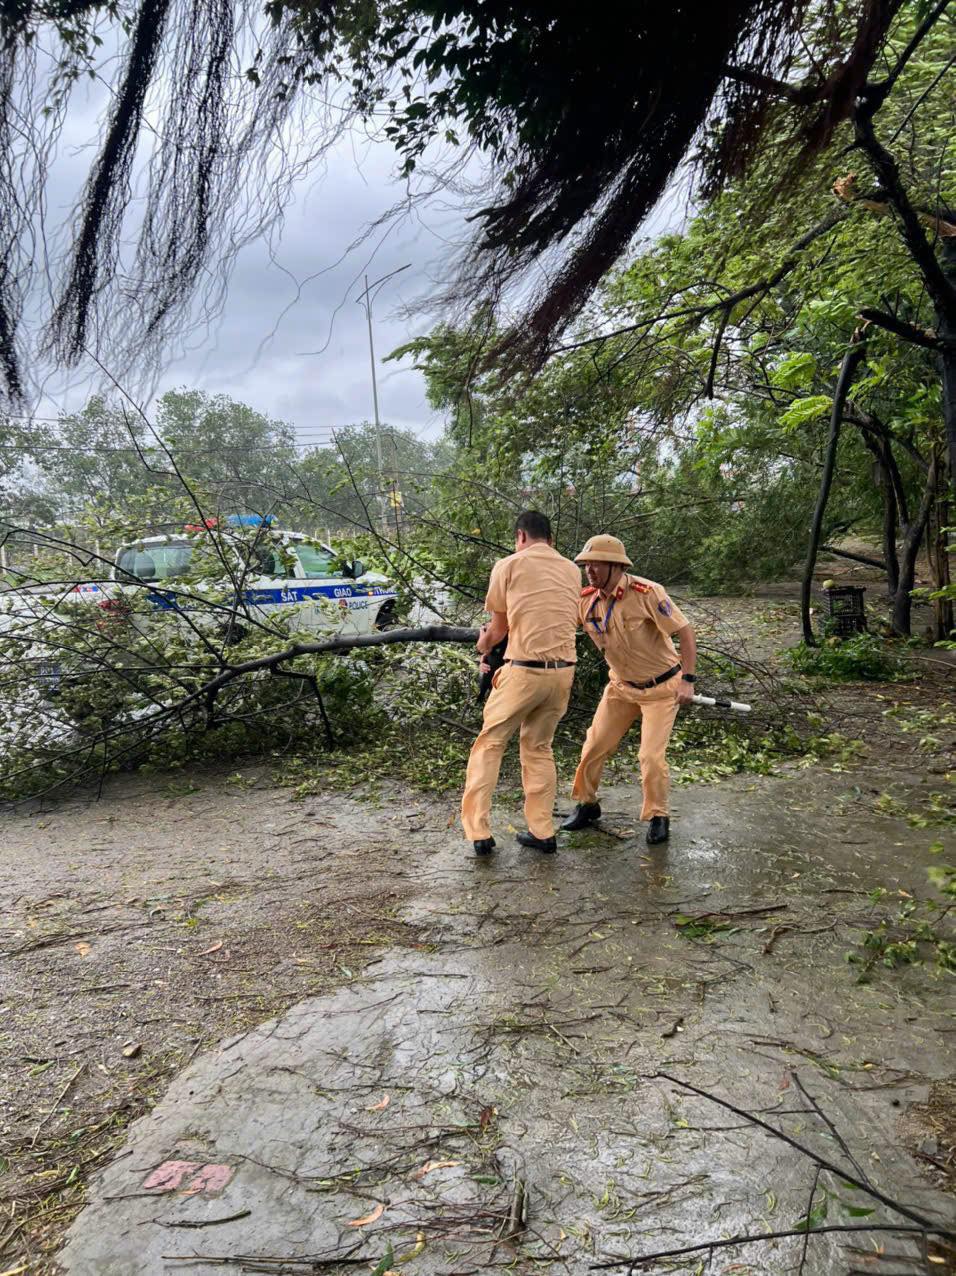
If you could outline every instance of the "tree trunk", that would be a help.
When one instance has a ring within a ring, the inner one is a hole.
[[[936,495],[937,469],[935,455],[931,462],[921,502],[918,510],[905,532],[900,560],[900,575],[892,612],[892,629],[897,635],[908,638],[911,634],[911,617],[912,605],[911,592],[914,586],[916,561],[932,503]]]
[[[937,496],[927,521],[926,536],[927,554],[931,570],[934,591],[940,591],[951,583],[946,528],[948,524],[949,512],[948,485],[945,460],[940,460]],[[954,626],[953,603],[951,599],[939,598],[933,600],[934,619],[933,623],[934,641],[943,641],[950,637]]]
[[[804,640],[808,646],[816,646],[810,614],[810,603],[813,575],[822,533],[823,520],[832,484],[843,413],[857,366],[864,359],[866,350],[858,332],[854,332],[849,349],[844,356],[836,386],[831,414],[830,429],[821,483],[811,526],[810,537],[803,574],[801,593],[801,609]]]
[[[899,580],[899,566],[896,543],[897,533],[897,504],[894,490],[885,461],[881,461],[880,469],[883,493],[883,540],[887,579],[887,591],[891,596],[897,591]],[[883,450],[888,451],[890,445],[884,441]]]
[[[883,507],[883,535],[884,561],[881,565],[887,576],[887,593],[892,597],[897,591],[899,579],[899,567],[896,544],[897,530],[897,501],[887,456],[890,445],[885,439],[878,439],[863,429],[861,433],[864,444],[873,456]]]
[[[943,398],[943,413],[948,451],[948,476],[950,484],[956,484],[956,317],[938,308],[936,316],[937,330],[940,337],[946,343],[940,356]],[[946,279],[956,288],[956,237],[941,238],[941,262]]]

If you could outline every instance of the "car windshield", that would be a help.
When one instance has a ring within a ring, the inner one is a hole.
[[[277,578],[286,576],[290,574],[289,568],[282,562],[280,554],[273,547],[266,545],[256,545],[249,553],[249,569],[261,575]]]
[[[294,549],[305,577],[311,579],[335,577],[338,573],[334,569],[335,559],[330,552],[317,545],[304,542],[295,542]]]
[[[144,544],[122,548],[117,559],[118,571],[146,580],[168,579],[186,574],[189,570],[193,547],[187,541],[155,544]]]

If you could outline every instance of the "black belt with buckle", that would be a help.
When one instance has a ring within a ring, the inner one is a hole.
[[[505,662],[515,666],[530,668],[547,669],[561,669],[570,667],[574,667],[576,662],[571,662],[563,660],[542,661],[509,660]]]
[[[640,690],[652,688],[668,680],[680,672],[682,665],[678,664],[655,678],[643,683],[630,682],[625,680],[627,685]]]

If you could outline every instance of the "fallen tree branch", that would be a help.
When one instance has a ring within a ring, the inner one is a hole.
[[[835,556],[868,565],[883,571],[887,571],[887,566],[885,562],[871,557],[840,549],[828,544],[824,544],[820,546],[821,551],[831,554]]]
[[[154,1220],[158,1225],[169,1228],[186,1228],[197,1229],[236,1221],[249,1216],[253,1212],[249,1207],[230,1215],[216,1218],[196,1220],[187,1220],[166,1222],[161,1220]]]
[[[86,1066],[85,1061],[78,1066],[56,1098],[52,1107],[42,1119],[35,1129],[29,1146],[33,1148],[42,1129],[55,1113],[68,1092],[84,1070]]]
[[[854,1157],[852,1152],[835,1125],[821,1107],[817,1100],[805,1088],[798,1074],[794,1071],[793,1076],[794,1083],[800,1094],[809,1104],[814,1112],[826,1126],[850,1163],[854,1168],[862,1181],[869,1184],[869,1180],[865,1172]]]
[[[479,634],[476,629],[445,626],[428,626],[414,629],[399,629],[315,642],[295,642],[280,651],[231,665],[188,695],[174,703],[140,719],[139,726],[148,729],[160,723],[171,716],[180,714],[192,704],[203,698],[210,707],[221,688],[247,674],[266,671],[281,675],[287,672],[279,667],[286,662],[307,655],[320,654],[412,642],[432,642],[475,643]]]
[[[244,674],[273,669],[286,662],[301,656],[368,648],[401,643],[424,642],[474,644],[478,637],[478,629],[440,625],[392,630],[313,642],[295,642],[280,651],[231,665],[185,701],[180,703],[179,707],[211,690],[216,690]]]
[[[691,1092],[729,1111],[800,1152],[816,1165],[833,1174],[850,1186],[859,1189],[891,1210],[910,1220],[918,1226],[914,1229],[901,1229],[920,1231],[940,1236],[950,1240],[956,1240],[956,1231],[941,1227],[931,1219],[886,1195],[870,1183],[851,1174],[844,1168],[835,1164],[753,1114],[711,1093],[664,1072],[656,1072],[651,1078],[660,1078]]]
[[[912,1234],[923,1236],[930,1234],[947,1236],[952,1235],[934,1227],[882,1224],[829,1224],[810,1229],[800,1228],[753,1234],[740,1234],[734,1237],[715,1239],[701,1243],[652,1252],[642,1255],[623,1257],[607,1262],[590,1265],[590,1270],[606,1270],[624,1266],[631,1269],[640,1264],[665,1258],[718,1249],[788,1238],[809,1236],[830,1233],[888,1232],[896,1234]]]

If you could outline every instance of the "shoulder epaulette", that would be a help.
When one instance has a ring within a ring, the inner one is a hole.
[[[650,592],[650,586],[638,581],[632,581],[630,587],[633,590],[639,593],[644,594]]]
[[[599,591],[597,587],[586,587],[581,589],[581,597],[587,597]]]

